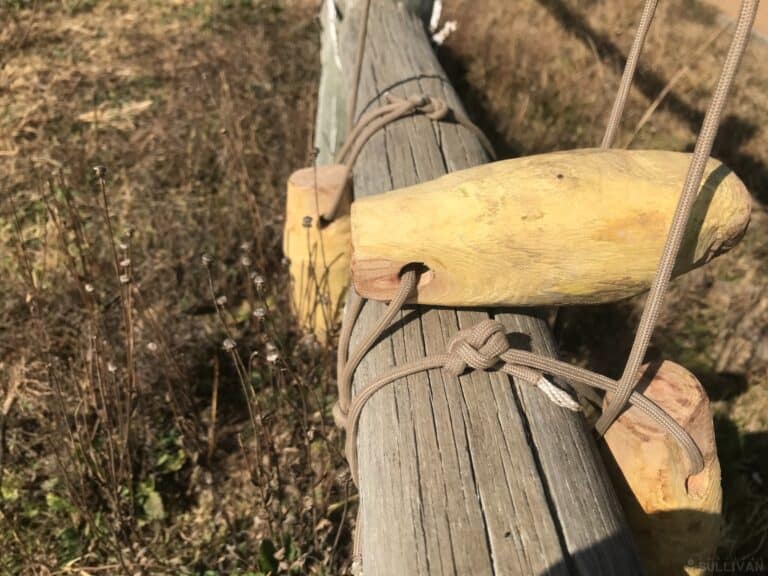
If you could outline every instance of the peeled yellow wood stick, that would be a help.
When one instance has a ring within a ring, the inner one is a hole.
[[[459,306],[518,305],[560,305],[607,302],[631,296],[650,288],[692,155],[665,151],[636,151],[585,149],[525,157],[488,164],[450,174],[426,183],[355,201],[352,207],[353,283],[361,296],[388,301],[397,289],[399,272],[406,264],[417,262],[427,266],[413,301],[424,304]],[[698,266],[733,246],[745,232],[750,216],[750,195],[738,177],[719,161],[709,159],[702,188],[694,205],[675,270],[676,276]]]
[[[660,576],[702,575],[715,553],[720,533],[722,500],[721,473],[716,451],[713,420],[707,395],[699,382],[686,368],[666,360],[660,365],[646,365],[641,369],[638,390],[659,405],[688,432],[701,450],[706,465],[701,472],[688,478],[688,462],[685,454],[678,444],[657,425],[633,407],[624,412],[603,437],[609,450],[608,466],[647,573]]]
[[[346,168],[342,164],[300,169],[290,176],[287,188],[286,217],[283,239],[283,250],[290,263],[292,308],[303,328],[312,333],[323,343],[326,339],[328,332],[336,323],[346,290],[350,281],[350,253],[351,249],[350,230],[349,200],[345,197],[338,209],[336,220],[326,225],[321,225],[319,215],[329,209],[338,190],[344,182]]]

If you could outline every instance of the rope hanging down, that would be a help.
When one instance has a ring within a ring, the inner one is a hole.
[[[647,350],[680,247],[693,202],[701,185],[703,174],[734,77],[746,48],[759,0],[743,0],[733,39],[699,135],[683,188],[650,292],[622,377],[618,381],[585,369],[548,357],[510,348],[502,324],[493,320],[484,321],[472,328],[458,332],[451,341],[447,353],[431,356],[394,368],[362,388],[353,399],[352,384],[355,371],[364,357],[398,314],[416,287],[418,278],[414,270],[403,272],[399,290],[376,325],[354,352],[349,352],[352,329],[365,301],[352,289],[340,336],[337,364],[339,399],[334,408],[334,417],[338,425],[346,429],[346,452],[354,480],[358,481],[356,444],[359,418],[366,403],[375,393],[396,381],[421,371],[442,368],[456,376],[468,369],[499,370],[537,386],[555,403],[572,410],[577,408],[572,397],[543,377],[546,372],[567,380],[611,393],[614,397],[596,424],[598,433],[603,434],[628,404],[635,406],[677,441],[688,457],[690,475],[698,473],[704,466],[701,452],[688,433],[658,405],[635,390],[635,377]],[[641,20],[613,107],[602,145],[603,149],[610,147],[614,141],[640,54],[657,5],[657,0],[646,0]],[[351,168],[366,140],[393,118],[399,102],[390,100],[391,111],[379,109],[363,115],[338,155]],[[406,115],[418,110],[428,114],[437,113],[420,97],[407,100],[413,108]],[[429,104],[436,106],[438,101],[430,100]],[[326,214],[332,219],[334,210]],[[361,50],[365,39],[361,36]],[[403,100],[398,100],[405,111]]]
[[[678,202],[653,283],[642,314],[630,353],[619,381],[617,394],[607,406],[596,424],[596,431],[603,435],[624,409],[634,389],[636,375],[642,363],[659,316],[695,198],[701,185],[706,164],[710,156],[719,125],[734,78],[749,41],[751,31],[760,0],[743,0],[733,38],[697,140],[681,196]],[[619,122],[628,89],[625,85],[631,84],[635,64],[630,57],[627,63],[629,74],[625,73],[603,143],[606,147],[611,145],[613,134]],[[639,54],[657,2],[653,0],[646,0],[642,21],[633,46],[633,51]]]

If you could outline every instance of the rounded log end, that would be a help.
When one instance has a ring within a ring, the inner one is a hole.
[[[700,448],[706,467],[698,474],[688,477],[688,463],[682,448],[655,423],[634,407],[628,408],[605,434],[609,469],[645,564],[651,574],[681,574],[694,563],[705,560],[714,554],[718,542],[721,520],[722,494],[720,468],[716,450],[713,421],[707,396],[699,381],[685,368],[671,361],[644,365],[638,375],[638,390],[661,407],[687,431]]]
[[[353,253],[351,265],[353,284],[357,293],[364,298],[385,302],[390,301],[397,291],[400,284],[400,277],[404,269],[409,265],[419,264],[410,262],[398,262],[382,259],[358,259]],[[420,264],[420,273],[417,286],[411,301],[420,302],[418,292],[434,281],[435,277],[434,271]]]
[[[328,333],[336,323],[350,279],[349,267],[351,248],[351,238],[348,194],[339,204],[335,219],[329,223],[321,223],[321,215],[330,209],[346,179],[346,167],[342,165],[329,165],[305,168],[296,171],[289,177],[286,201],[286,216],[283,234],[283,251],[289,262],[292,295],[291,304],[300,325],[322,342],[326,340]]]

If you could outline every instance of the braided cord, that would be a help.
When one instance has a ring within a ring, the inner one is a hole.
[[[601,145],[603,149],[612,148],[621,120],[640,56],[658,4],[658,0],[646,0],[635,37],[629,54],[611,112]]]
[[[760,0],[743,0],[734,35],[715,90],[697,141],[681,195],[670,228],[652,286],[642,314],[632,347],[619,383],[617,394],[608,404],[596,425],[596,431],[603,435],[624,409],[635,385],[635,376],[643,360],[660,313],[661,307],[680,248],[692,207],[702,182],[704,171],[711,152],[723,111],[739,65],[748,44],[751,30]]]
[[[458,332],[451,340],[445,353],[432,355],[393,368],[363,388],[352,398],[352,386],[355,372],[365,356],[400,312],[417,285],[418,275],[413,269],[402,273],[399,289],[380,319],[354,352],[349,352],[352,330],[365,302],[352,288],[340,336],[337,364],[339,399],[332,409],[336,423],[347,431],[345,449],[354,483],[359,485],[357,449],[357,434],[360,417],[367,403],[376,393],[397,381],[426,370],[443,369],[457,377],[469,370],[498,370],[536,386],[554,403],[574,412],[580,407],[572,395],[549,380],[546,373],[571,381],[574,386],[581,385],[602,390],[613,396],[596,424],[597,433],[604,434],[628,404],[636,407],[678,443],[688,457],[690,475],[703,471],[704,463],[701,451],[686,430],[653,401],[635,391],[637,375],[652,336],[677,257],[693,203],[701,184],[727,98],[740,62],[746,49],[760,0],[742,0],[740,13],[732,41],[699,135],[681,194],[642,316],[622,376],[618,381],[588,370],[549,357],[511,348],[501,323],[490,319]],[[333,220],[351,180],[354,163],[367,142],[376,132],[392,122],[419,112],[436,121],[444,119],[451,110],[444,101],[422,95],[403,99],[387,94],[388,104],[362,115],[335,159],[347,166],[343,186],[338,190],[331,207],[320,219],[326,223]],[[646,0],[601,145],[609,149],[614,143],[640,56],[658,4],[658,0]],[[349,113],[350,126],[356,106],[371,2],[366,0]],[[455,121],[473,132],[493,158],[493,149],[484,134],[463,114],[452,110]],[[361,516],[358,515],[354,555],[357,566],[361,559]]]
[[[457,377],[469,370],[498,370],[536,386],[555,404],[572,411],[581,409],[570,393],[554,384],[543,375],[547,373],[611,393],[617,393],[620,384],[615,380],[588,370],[549,357],[511,348],[502,324],[496,320],[488,319],[457,333],[451,340],[445,353],[432,355],[392,368],[364,387],[352,398],[352,383],[355,371],[362,360],[400,312],[417,285],[418,277],[414,270],[408,270],[402,274],[399,288],[377,323],[347,360],[352,328],[365,302],[353,289],[349,306],[340,338],[339,357],[339,399],[333,411],[337,425],[346,429],[345,451],[354,482],[358,484],[357,434],[360,417],[369,400],[378,392],[397,381],[420,372],[435,369],[443,369]],[[628,402],[650,418],[679,443],[689,459],[689,474],[696,474],[704,468],[702,453],[687,431],[654,402],[641,394],[631,391]]]

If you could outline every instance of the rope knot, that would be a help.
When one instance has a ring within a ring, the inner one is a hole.
[[[471,328],[460,331],[450,340],[448,350],[449,359],[445,365],[445,369],[455,376],[461,375],[469,368],[476,370],[489,370],[495,367],[502,361],[501,357],[510,347],[502,324],[495,320],[488,319],[478,323]]]
[[[449,105],[442,99],[423,94],[413,94],[405,98],[400,97],[387,92],[385,96],[389,104],[394,104],[401,105],[405,113],[409,113],[417,112],[422,114],[433,121],[440,121],[445,119],[448,115],[450,111]]]
[[[419,108],[420,112],[427,116],[430,119],[434,121],[439,121],[446,118],[450,109],[447,103],[442,99],[429,96],[425,96],[426,103]]]

